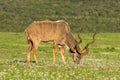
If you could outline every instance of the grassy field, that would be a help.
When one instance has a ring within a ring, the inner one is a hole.
[[[96,40],[95,44],[91,45],[90,48],[90,53],[82,58],[82,59],[79,65],[74,64],[70,55],[66,50],[65,52],[65,56],[67,63],[66,65],[63,65],[60,53],[58,50],[57,58],[57,62],[54,66],[52,63],[52,43],[41,43],[38,50],[37,51],[37,55],[39,62],[37,66],[35,63],[33,57],[31,57],[31,64],[27,64],[26,61],[26,54],[25,52],[27,47],[27,43],[23,33],[16,33],[0,32],[0,80],[120,80],[120,33],[100,33],[96,36]],[[82,33],[81,35],[83,39],[83,42],[81,46],[84,46],[86,42],[90,40],[92,35],[92,33]],[[76,34],[73,35],[78,39]]]

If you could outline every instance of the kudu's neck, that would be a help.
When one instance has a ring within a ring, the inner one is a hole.
[[[70,33],[68,34],[67,32],[66,39],[66,44],[73,53],[76,45],[77,43],[77,42],[74,38],[72,34]]]

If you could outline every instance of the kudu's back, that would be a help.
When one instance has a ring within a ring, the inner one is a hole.
[[[33,23],[29,25],[29,26],[25,31],[28,41],[30,39],[34,41],[40,42],[41,41],[54,41],[60,43],[60,44],[65,42],[66,38],[66,33],[69,33],[70,32],[69,27],[66,22],[62,21],[34,21]]]

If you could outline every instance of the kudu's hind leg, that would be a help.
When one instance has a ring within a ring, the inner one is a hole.
[[[38,64],[38,60],[36,56],[36,51],[40,42],[41,41],[37,41],[37,40],[33,42],[33,47],[32,51],[34,59],[36,63],[37,64]]]
[[[62,45],[60,48],[62,59],[64,64],[66,64],[66,62],[64,56],[64,47]]]
[[[28,47],[26,51],[27,55],[27,62],[30,63],[30,54],[32,50],[32,44],[30,43],[29,42]]]
[[[32,51],[33,52],[33,56],[36,63],[37,65],[38,63],[38,61],[36,55],[36,49],[34,47]]]

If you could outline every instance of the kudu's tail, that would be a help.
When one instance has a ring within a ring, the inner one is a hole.
[[[33,47],[33,43],[27,30],[24,31],[26,32],[24,32],[28,43],[29,45],[29,50],[31,51]]]

